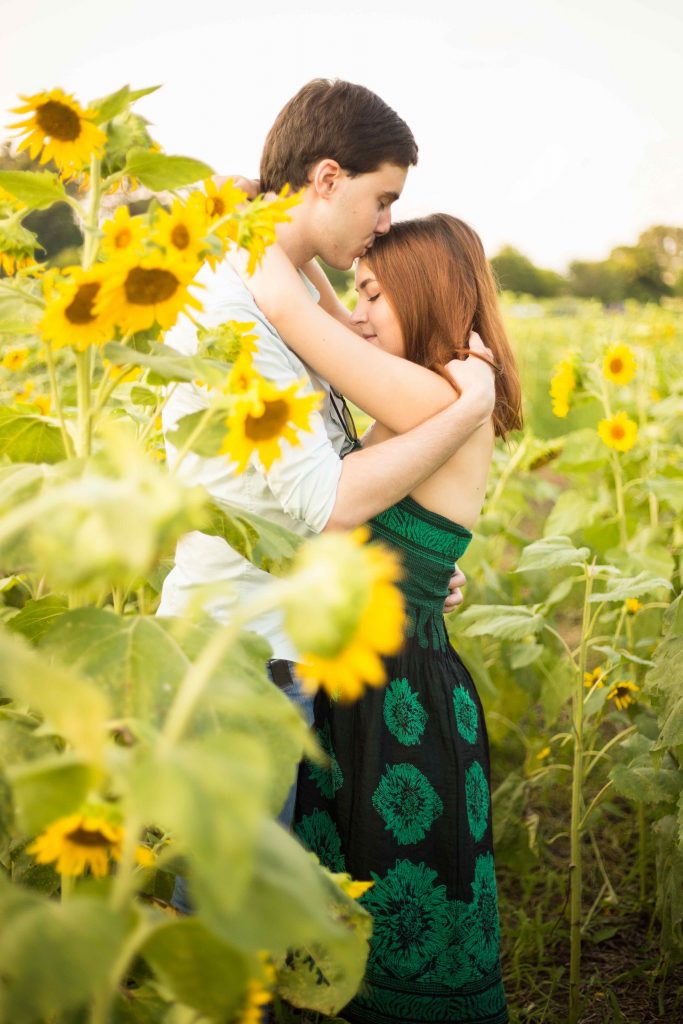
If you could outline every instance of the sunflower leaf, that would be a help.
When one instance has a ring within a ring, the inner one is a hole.
[[[644,595],[658,589],[672,590],[673,586],[668,580],[655,576],[651,573],[644,571],[633,577],[611,579],[606,582],[604,592],[593,594],[589,599],[591,603],[610,602],[619,602]]]
[[[575,548],[568,536],[550,536],[529,545],[523,550],[516,573],[535,570],[545,570],[580,565],[589,557],[589,549],[585,547]]]
[[[124,171],[127,176],[138,178],[146,187],[154,191],[174,190],[194,183],[211,176],[214,172],[210,166],[195,159],[179,156],[171,156],[153,152],[138,146],[130,151]]]
[[[56,425],[36,415],[22,415],[5,408],[0,410],[0,455],[4,455],[12,462],[55,463],[65,459],[66,455],[61,431]]]
[[[544,620],[542,615],[524,606],[490,605],[473,605],[458,615],[455,627],[455,633],[468,637],[487,635],[506,640],[522,640],[534,634],[539,633],[543,626]]]
[[[275,575],[283,575],[289,567],[291,561],[302,542],[302,538],[288,530],[258,515],[221,501],[220,507],[214,503],[208,507],[212,522],[202,527],[202,532],[221,537],[232,547],[259,568]]]
[[[33,210],[40,210],[47,209],[55,203],[67,201],[69,197],[57,176],[49,172],[16,171],[0,171],[0,186]]]
[[[135,101],[158,90],[160,86],[149,87],[137,90],[132,90],[126,85],[120,89],[93,103],[92,107],[96,109],[95,124],[101,124],[110,120],[126,109]]]

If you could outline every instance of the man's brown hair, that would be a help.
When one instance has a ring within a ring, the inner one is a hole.
[[[493,274],[478,234],[463,221],[447,214],[439,213],[422,218],[395,223],[388,234],[378,237],[363,258],[372,270],[382,291],[399,320],[407,359],[436,371],[453,383],[444,365],[453,358],[467,356],[470,331],[477,332],[492,353],[496,366],[496,400],[493,415],[496,436],[505,437],[508,431],[522,428],[521,388],[515,358],[505,330]]]
[[[375,171],[385,162],[406,168],[417,163],[417,146],[410,128],[381,98],[363,86],[339,80],[315,79],[305,85],[280,111],[266,139],[260,164],[260,186],[262,190],[279,192],[286,183],[296,190],[306,185],[311,167],[321,159],[328,158],[335,159],[349,175],[354,176]]]

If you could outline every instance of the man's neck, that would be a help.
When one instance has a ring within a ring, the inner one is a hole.
[[[315,246],[299,217],[295,208],[291,221],[278,226],[278,242],[296,268],[300,269],[316,255]]]

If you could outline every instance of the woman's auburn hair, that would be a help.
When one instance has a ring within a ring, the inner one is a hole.
[[[407,359],[438,372],[459,390],[445,368],[446,363],[457,357],[465,358],[469,351],[468,342],[470,332],[475,331],[492,353],[496,368],[496,397],[493,420],[496,436],[505,437],[508,432],[523,426],[520,380],[516,363],[504,326],[494,276],[478,234],[464,222],[450,215],[441,213],[396,223],[386,235],[378,237],[363,259],[370,267],[399,321]]]

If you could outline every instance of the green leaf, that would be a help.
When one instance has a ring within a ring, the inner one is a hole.
[[[565,444],[557,465],[560,472],[578,470],[583,473],[599,469],[605,465],[609,458],[609,450],[594,429],[587,428],[572,432],[564,437]]]
[[[650,491],[656,495],[659,500],[667,503],[675,512],[679,514],[683,512],[683,480],[678,478],[668,478],[664,477],[643,481],[643,486],[646,491]]]
[[[553,569],[571,566],[581,566],[590,556],[590,551],[587,547],[575,548],[569,537],[563,536],[548,537],[526,546],[522,552],[519,564],[515,572],[521,572],[539,570],[547,571]]]
[[[575,490],[567,490],[559,496],[544,525],[543,532],[544,537],[557,537],[561,535],[571,535],[594,522],[601,514],[602,510],[599,504]]]
[[[224,732],[220,735],[181,743],[151,751],[140,750],[134,759],[127,777],[128,798],[143,820],[152,821],[173,834],[175,849],[187,859],[193,898],[203,912],[218,915],[230,913],[240,904],[251,874],[253,849],[267,804],[269,775],[267,748],[258,738]]]
[[[57,819],[76,812],[83,803],[93,782],[93,773],[90,766],[67,754],[39,760],[9,769],[7,775],[12,784],[17,818],[26,833],[35,834]]]
[[[0,663],[3,667],[2,687],[4,692],[20,703],[38,711],[46,720],[46,725],[73,745],[74,749],[82,754],[85,760],[98,759],[107,733],[106,723],[110,716],[108,703],[104,695],[95,687],[72,671],[47,660],[32,650],[17,636],[10,635],[6,629],[0,628]]]
[[[528,666],[538,660],[543,654],[545,649],[542,644],[532,642],[530,643],[524,643],[514,644],[511,649],[510,656],[510,665],[512,669],[519,669]]]
[[[61,431],[58,426],[38,416],[19,414],[5,408],[0,410],[0,455],[4,455],[12,462],[54,463],[63,460],[66,456]]]
[[[0,170],[0,186],[33,210],[45,210],[56,202],[68,201],[68,196],[62,184],[57,176],[47,171],[40,172],[24,171],[6,171]]]
[[[155,392],[148,388],[137,385],[131,388],[131,400],[133,404],[152,407],[157,405],[159,397]]]
[[[126,109],[135,101],[158,90],[160,86],[149,87],[137,90],[132,90],[126,85],[120,89],[99,100],[95,101],[91,105],[97,112],[93,122],[97,124],[102,124],[110,120]]]
[[[218,456],[222,445],[227,433],[226,417],[227,413],[225,409],[215,409],[207,417],[207,410],[202,410],[183,416],[177,423],[176,428],[168,433],[167,440],[177,449],[181,449],[197,428],[202,420],[206,420],[201,429],[190,445],[192,451],[206,458],[212,458]]]
[[[649,761],[649,755],[646,760],[642,756],[630,765],[618,764],[611,769],[609,776],[619,794],[638,803],[668,803],[675,802],[683,791],[683,773],[675,769],[655,768]]]
[[[644,571],[633,577],[611,579],[607,581],[603,592],[592,594],[589,600],[593,603],[618,601],[622,602],[630,598],[639,597],[652,591],[661,589],[672,590],[672,585],[668,580],[655,576],[648,572]]]
[[[486,635],[506,640],[521,640],[540,631],[544,623],[543,616],[524,606],[490,605],[473,605],[458,615],[454,628],[455,634],[469,637]]]
[[[153,191],[173,190],[190,185],[211,176],[215,172],[206,164],[192,158],[173,156],[152,152],[143,148],[133,148],[128,155],[125,171],[126,175],[136,177],[148,188]]]
[[[64,903],[34,898],[14,907],[11,916],[3,913],[9,902],[5,890],[14,888],[3,884],[0,894],[0,960],[3,966],[3,990],[0,1008],[0,1017],[15,1024],[27,1024],[54,1019],[55,1015],[84,1004],[107,979],[120,953],[126,930],[125,918],[100,901],[75,896]]]
[[[28,463],[0,467],[0,511],[5,511],[37,495],[41,489],[45,480],[45,469],[39,465]]]
[[[655,750],[666,748],[683,747],[683,696],[681,696],[668,711],[665,718],[662,726],[660,738],[655,745]]]
[[[259,568],[274,575],[282,575],[287,571],[293,558],[302,542],[302,538],[287,529],[260,516],[225,502],[220,502],[220,507],[214,502],[209,507],[210,521],[202,527],[202,532],[221,537],[240,554]]]
[[[213,1019],[228,1020],[234,1018],[244,1000],[249,977],[248,961],[235,949],[212,934],[198,918],[186,918],[157,929],[139,951],[163,985],[182,1004],[190,1006]]]
[[[541,689],[541,704],[543,708],[546,727],[552,727],[557,721],[562,710],[567,703],[571,695],[573,680],[573,675],[566,661],[558,661],[548,674],[544,676]]]
[[[226,367],[218,362],[194,356],[186,356],[163,344],[151,341],[146,347],[150,351],[141,351],[116,342],[109,342],[104,346],[103,355],[115,365],[131,365],[147,367],[154,372],[148,379],[150,384],[165,383],[178,381],[191,382],[197,379],[219,383],[225,379]]]
[[[58,594],[50,594],[37,600],[29,600],[18,614],[12,618],[8,624],[8,630],[21,634],[33,643],[37,643],[46,631],[67,611],[68,603],[66,598]]]

